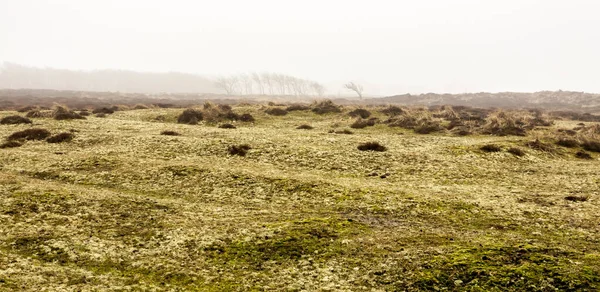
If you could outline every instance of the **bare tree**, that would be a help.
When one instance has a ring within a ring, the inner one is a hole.
[[[230,76],[232,77],[221,77],[217,78],[215,82],[214,81],[215,86],[223,90],[228,94],[235,94],[237,85],[239,81],[238,77],[234,76]]]
[[[321,84],[317,82],[312,82],[310,85],[316,96],[322,97],[324,95],[325,91],[325,87]]]
[[[260,74],[255,72],[251,73],[251,75],[254,82],[257,84],[260,94],[263,95],[265,94],[264,82],[263,81]]]
[[[274,95],[274,82],[275,84],[274,78],[274,74],[268,73],[269,72],[265,72],[261,73],[261,79],[268,89],[270,95]]]
[[[357,95],[358,93],[359,99],[361,99],[362,101],[363,86],[355,83],[354,82],[350,82],[346,84],[344,84],[344,88],[354,91]]]

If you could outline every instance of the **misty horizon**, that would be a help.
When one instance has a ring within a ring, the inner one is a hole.
[[[387,96],[399,94],[490,92],[531,92],[553,90],[600,92],[596,76],[600,61],[595,55],[600,49],[600,32],[595,29],[596,13],[600,5],[593,1],[580,1],[573,5],[558,1],[504,1],[500,3],[485,3],[470,0],[452,1],[375,1],[367,5],[359,1],[309,1],[285,3],[267,0],[250,3],[239,1],[204,2],[116,1],[9,1],[0,2],[0,62],[9,62],[32,67],[86,72],[105,71],[128,71],[146,74],[178,73],[210,78],[253,72],[275,72],[321,83],[327,90],[327,95],[352,96],[352,92],[341,87],[347,82],[354,81],[364,86],[365,96]]]

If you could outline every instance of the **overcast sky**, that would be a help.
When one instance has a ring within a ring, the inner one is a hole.
[[[70,1],[0,0],[0,60],[34,66],[83,70],[104,69],[123,69],[154,72],[177,71],[215,76],[253,71],[279,72],[320,81],[328,86],[329,93],[343,92],[341,85],[344,81],[355,80],[364,84],[367,93],[380,95],[405,93],[450,92],[567,90],[600,92],[600,1],[510,0],[439,0],[385,1],[313,0],[291,1],[277,0],[151,1],[147,0],[97,1],[74,0]]]

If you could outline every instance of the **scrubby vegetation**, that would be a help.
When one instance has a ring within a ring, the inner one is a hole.
[[[192,104],[164,99],[164,105],[135,110],[136,103],[153,104],[160,101],[138,101],[123,105],[110,118],[69,121],[35,118],[34,123],[0,127],[0,238],[0,290],[100,291],[110,289],[140,291],[592,291],[600,290],[600,265],[598,178],[600,174],[595,141],[600,141],[600,126],[594,121],[577,121],[540,111],[484,109],[459,106],[389,106],[345,104],[336,111],[323,114],[311,111],[320,103],[275,118],[264,111],[269,108],[289,109],[294,104]],[[100,104],[68,104],[73,109],[113,108],[111,99]],[[180,116],[191,109],[198,125],[177,124]],[[348,130],[357,121],[375,125],[361,130]],[[48,144],[54,137],[71,137],[70,143]],[[37,106],[26,111],[38,110],[49,117],[56,110]],[[20,103],[1,113],[0,119],[14,114]],[[355,109],[368,109],[370,116],[350,115]],[[217,127],[229,123],[239,130],[222,130]]]
[[[67,120],[80,119],[84,119],[86,118],[77,113],[63,106],[56,106],[53,112],[52,113],[52,117],[56,120]]]
[[[315,128],[311,126],[306,124],[303,124],[297,127],[296,128],[296,129],[309,130],[313,129]]]
[[[198,110],[194,109],[186,109],[181,113],[177,119],[177,122],[181,124],[187,124],[194,125],[198,124],[199,121],[202,121],[204,116],[202,112]]]
[[[366,143],[361,143],[357,148],[358,150],[363,151],[373,151],[382,152],[387,150],[387,148],[379,143],[377,142],[364,142]]]
[[[359,108],[349,112],[349,115],[352,117],[359,117],[363,119],[366,119],[370,117],[371,116],[371,112],[365,109]]]
[[[324,114],[333,113],[337,113],[341,112],[341,108],[330,100],[326,100],[324,101],[318,102],[314,104],[313,103],[312,110],[313,112],[320,115]]]
[[[43,140],[50,136],[51,134],[48,130],[39,128],[32,128],[21,131],[15,132],[8,136],[6,140],[17,140],[21,139],[30,140]]]
[[[280,116],[284,116],[288,114],[288,111],[285,109],[277,107],[273,107],[265,110],[265,113],[269,114],[267,115]]]
[[[160,135],[175,136],[180,136],[181,134],[175,131],[167,130],[161,131]]]
[[[0,120],[0,124],[4,125],[15,124],[30,124],[33,122],[29,119],[18,115],[12,115],[14,116],[9,116],[5,117]]]
[[[249,145],[245,144],[241,144],[239,145],[230,145],[228,148],[228,152],[230,155],[245,156],[246,156],[247,152],[252,148]]]
[[[223,123],[225,124],[221,124],[217,127],[219,128],[226,129],[234,129],[238,128],[234,125],[229,123]]]
[[[69,132],[64,132],[50,137],[45,140],[49,143],[60,143],[69,142],[73,140],[74,136],[74,134]]]

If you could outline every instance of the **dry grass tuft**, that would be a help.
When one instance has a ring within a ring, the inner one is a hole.
[[[525,155],[526,154],[525,151],[517,147],[512,147],[508,149],[507,152],[519,157],[521,157]]]
[[[222,124],[218,126],[218,128],[227,129],[236,129],[236,126],[232,124],[228,123],[224,123],[226,124]]]
[[[21,139],[30,140],[43,140],[49,137],[51,134],[48,130],[39,128],[31,128],[25,130],[12,133],[11,135],[7,137],[7,140],[17,140]]]
[[[592,156],[588,153],[584,151],[581,150],[575,153],[575,155],[576,158],[584,159],[588,160],[592,159]]]
[[[600,152],[600,142],[598,141],[588,140],[581,143],[582,148],[588,151],[593,152]]]
[[[502,151],[502,148],[500,146],[493,144],[488,144],[481,146],[479,149],[485,152],[489,152],[490,153],[494,152],[498,152]]]
[[[63,132],[48,138],[48,139],[45,140],[49,143],[56,143],[71,142],[75,135],[69,132]]]
[[[3,118],[0,120],[0,124],[6,125],[13,124],[30,124],[33,122],[29,119],[18,115],[13,115],[11,116],[7,116]]]
[[[175,131],[167,130],[165,130],[160,133],[161,135],[174,136],[180,136],[181,134]]]
[[[295,128],[297,129],[310,130],[315,128],[311,126],[306,124],[303,124]]]
[[[359,118],[354,123],[349,126],[352,128],[357,129],[361,129],[375,125],[375,120],[373,119],[368,119],[370,120]]]
[[[307,105],[299,104],[293,104],[289,106],[285,109],[289,112],[294,111],[304,111],[311,110],[311,107]]]
[[[323,101],[314,103],[312,107],[312,111],[317,114],[337,113],[341,112],[341,108],[330,100],[327,100]]]
[[[113,114],[115,112],[115,108],[111,108],[103,107],[101,108],[97,108],[92,111],[93,114],[97,114],[101,113],[106,114]]]
[[[288,114],[288,111],[285,109],[277,107],[271,107],[273,108],[269,108],[266,110],[265,111],[266,114],[276,116],[284,116]]]
[[[362,108],[358,108],[348,113],[352,117],[359,117],[363,119],[366,119],[370,117],[371,116],[371,112],[367,110]]]
[[[358,150],[363,151],[373,151],[382,152],[387,150],[387,148],[379,143],[377,142],[364,142],[366,143],[361,143],[357,148]]]
[[[178,123],[182,124],[197,125],[199,121],[203,120],[203,114],[201,111],[193,109],[185,109],[179,116],[177,120]]]
[[[10,148],[14,148],[19,147],[23,145],[23,143],[18,141],[7,141],[1,144],[0,145],[0,149]]]
[[[564,198],[565,200],[575,202],[584,202],[589,200],[589,196],[583,196],[569,195]]]
[[[578,145],[580,145],[578,141],[574,139],[564,138],[559,138],[561,139],[557,140],[555,144],[563,147],[570,148],[575,148],[580,146]]]
[[[247,144],[243,144],[239,145],[232,145],[228,147],[228,152],[230,155],[245,156],[246,156],[247,152],[252,148]]]

